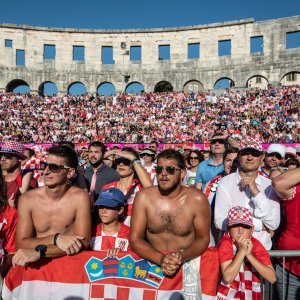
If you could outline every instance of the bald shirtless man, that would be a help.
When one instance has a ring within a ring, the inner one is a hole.
[[[130,245],[133,251],[142,257],[162,267],[163,272],[167,275],[173,275],[180,267],[184,262],[199,256],[207,249],[209,242],[210,218],[210,209],[208,201],[202,192],[197,189],[183,186],[181,183],[186,174],[185,169],[184,157],[180,152],[170,149],[162,151],[158,156],[156,173],[157,174],[158,186],[156,186],[144,189],[137,194],[134,202],[131,222]],[[147,240],[144,240],[145,233]]]
[[[49,155],[46,160],[44,172],[44,178],[45,186],[28,192],[22,195],[19,202],[18,211],[19,217],[17,227],[16,243],[18,249],[13,258],[12,262],[14,266],[17,265],[23,266],[30,262],[34,262],[43,257],[56,257],[75,254],[89,245],[90,235],[90,214],[89,197],[87,192],[70,184],[70,181],[74,174],[77,167],[78,161],[77,155],[70,147],[64,146],[57,146],[49,149]]]

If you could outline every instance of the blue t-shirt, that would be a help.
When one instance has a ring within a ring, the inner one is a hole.
[[[212,165],[212,158],[205,160],[198,165],[196,174],[196,178],[195,182],[198,183],[202,183],[202,190],[204,189],[205,185],[217,175],[223,172],[224,171],[224,167],[223,163],[222,163],[217,166]]]

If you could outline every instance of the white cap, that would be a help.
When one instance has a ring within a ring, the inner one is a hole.
[[[286,153],[286,147],[280,144],[272,144],[268,147],[267,152],[269,154],[274,153],[278,153],[280,154],[282,158],[284,158]]]
[[[286,154],[290,154],[294,156],[295,158],[297,156],[296,151],[296,149],[292,147],[286,147]]]

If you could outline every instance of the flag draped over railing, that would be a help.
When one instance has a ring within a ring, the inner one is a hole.
[[[209,248],[200,258],[199,276],[202,295],[196,298],[192,296],[198,283],[194,281],[195,276],[187,276],[183,279],[182,267],[173,277],[168,277],[163,274],[160,267],[155,265],[131,252],[123,252],[114,258],[107,257],[105,251],[86,251],[76,255],[52,259],[42,259],[25,267],[19,267],[11,268],[5,279],[2,294],[3,300],[14,299],[30,300],[41,299],[77,299],[134,300],[150,300],[155,299],[159,300],[172,299],[202,299],[214,299],[216,294],[216,288],[219,270],[218,254],[216,248]]]

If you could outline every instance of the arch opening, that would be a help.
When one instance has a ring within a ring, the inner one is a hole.
[[[184,84],[183,91],[186,93],[198,93],[198,92],[203,90],[203,86],[201,82],[197,80],[191,80],[189,81]]]
[[[25,81],[21,79],[14,79],[7,84],[6,88],[6,92],[20,93],[23,94],[28,93],[30,92],[30,88],[28,83]]]
[[[157,83],[154,88],[154,92],[169,92],[173,91],[173,87],[171,83],[167,81],[161,81]]]
[[[222,89],[233,88],[235,85],[234,81],[231,78],[227,77],[223,77],[219,79],[215,82],[214,86],[214,90]]]
[[[103,82],[99,84],[97,90],[97,94],[100,95],[109,96],[115,93],[116,91],[116,89],[114,85],[110,82]]]
[[[57,95],[58,91],[58,89],[55,83],[50,81],[46,81],[42,83],[41,83],[38,89],[39,96],[40,95],[50,96]]]
[[[69,85],[68,90],[68,94],[73,95],[71,96],[78,95],[82,95],[86,94],[87,90],[85,85],[81,82],[77,81],[78,82],[74,82]]]
[[[125,89],[125,93],[138,94],[145,92],[144,91],[144,87],[141,83],[137,82],[132,82],[128,84]]]
[[[295,85],[299,85],[300,83],[300,72],[296,71],[292,71],[285,74],[284,75],[281,79],[280,81],[281,85],[286,86]]]

